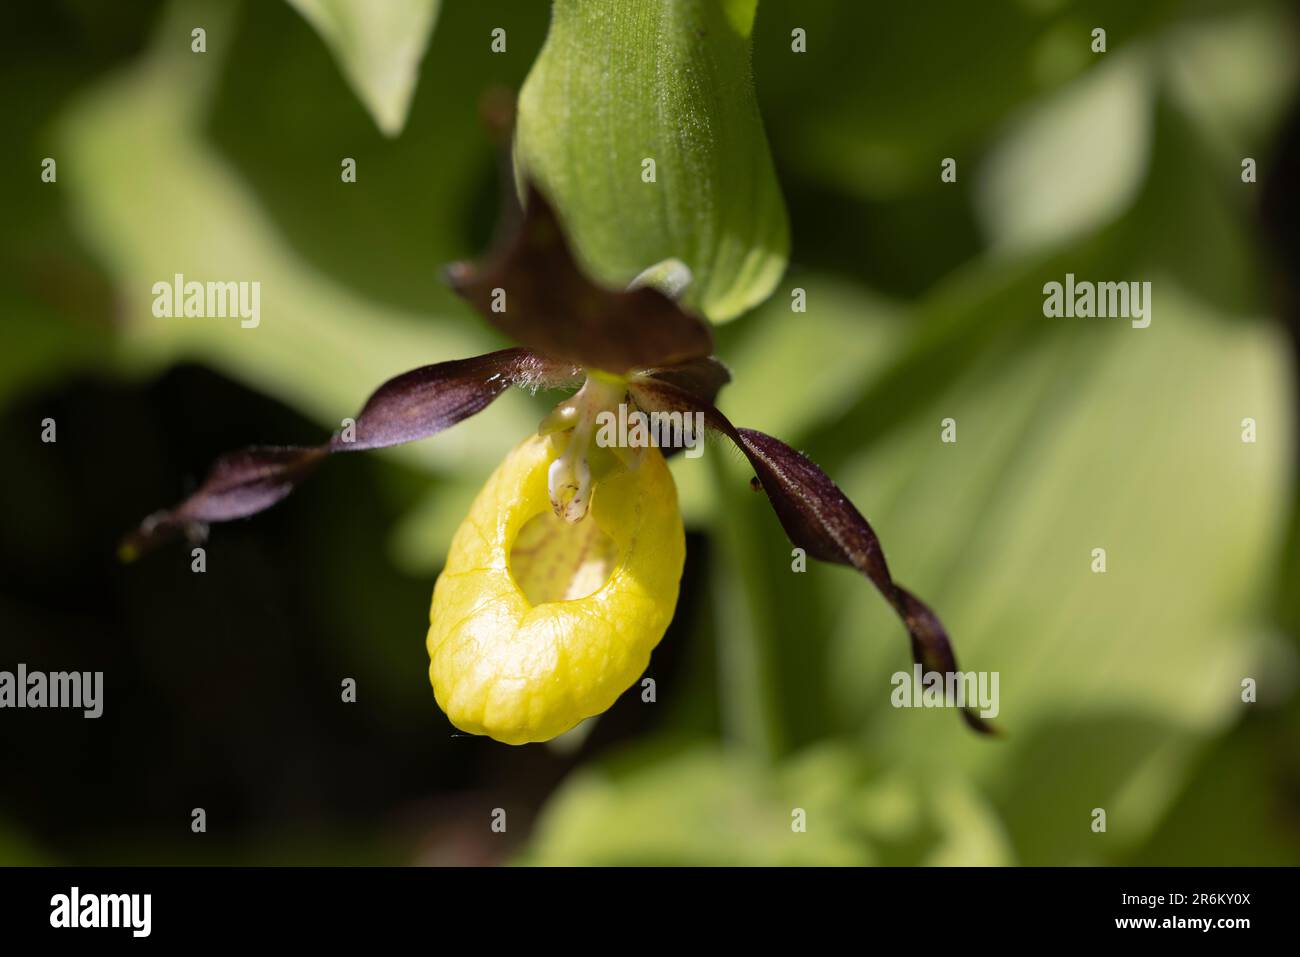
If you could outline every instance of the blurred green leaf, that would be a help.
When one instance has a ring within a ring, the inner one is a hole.
[[[726,327],[720,332],[717,352],[732,372],[732,380],[719,395],[719,405],[737,424],[758,429],[796,443],[807,428],[839,413],[847,396],[856,396],[864,383],[880,373],[894,356],[905,329],[906,312],[898,305],[860,286],[829,274],[805,273],[788,276],[789,289],[774,297],[740,324]],[[800,290],[805,311],[793,312],[794,292]],[[785,384],[799,382],[797,390]]]
[[[719,395],[719,407],[732,416],[737,424],[761,429],[796,444],[812,426],[839,416],[846,397],[860,393],[862,384],[891,361],[905,328],[906,315],[899,305],[843,279],[825,273],[803,273],[787,278],[791,291],[803,290],[806,312],[792,312],[792,296],[776,295],[740,323],[728,324],[718,331],[716,353],[732,372],[732,380]],[[716,514],[714,480],[705,464],[678,455],[670,462],[686,524],[691,527],[710,526]],[[773,385],[793,381],[802,382],[797,391]],[[726,449],[721,439],[713,448]]]
[[[126,367],[146,371],[183,359],[199,360],[306,412],[330,429],[356,413],[367,395],[385,379],[418,365],[486,352],[495,342],[485,330],[398,310],[361,297],[305,263],[274,228],[247,187],[206,145],[200,126],[219,64],[215,52],[199,58],[174,40],[175,30],[163,23],[156,48],[137,67],[79,99],[62,118],[58,133],[61,149],[77,160],[64,166],[74,219],[85,239],[117,281],[123,324],[119,353]],[[536,426],[523,395],[508,395],[467,425],[395,453],[443,468],[482,471],[493,466],[512,441]],[[235,320],[153,317],[152,285],[178,274],[202,281],[256,281],[261,283],[261,323],[245,330]],[[250,436],[250,440],[275,441],[281,436]],[[114,189],[102,189],[106,177]]]
[[[223,70],[202,129],[215,152],[247,186],[287,243],[318,271],[374,301],[416,312],[448,316],[478,329],[481,320],[451,291],[441,277],[441,264],[478,256],[488,246],[501,193],[499,149],[483,125],[483,106],[519,88],[546,33],[548,3],[522,4],[506,0],[445,4],[420,71],[419,89],[401,137],[385,139],[353,96],[319,39],[285,3],[245,4],[226,56],[242,68]],[[495,55],[486,47],[491,29],[498,26],[509,30],[509,52]],[[356,182],[342,183],[339,168],[344,157],[356,160]]]
[[[531,864],[600,865],[861,865],[873,862],[872,854],[856,821],[846,812],[844,771],[851,766],[838,762],[825,763],[812,780],[795,769],[775,774],[759,765],[703,745],[677,754],[648,755],[643,751],[625,758],[620,769],[597,767],[578,772],[548,806],[535,831],[523,862]],[[806,812],[807,833],[792,830],[795,808]]]
[[[437,18],[441,0],[287,0],[314,27],[332,51],[359,97],[365,104],[381,131],[390,137],[400,133],[405,123],[418,77],[419,66]]]
[[[878,773],[843,743],[828,742],[805,750],[771,767],[710,746],[643,745],[595,766],[582,769],[566,781],[541,817],[521,861],[529,864],[600,865],[794,865],[853,866],[914,861],[971,866],[1012,863],[1011,853],[996,815],[969,786],[953,776],[938,777],[927,786],[894,772]]]
[[[1240,159],[1245,155],[1266,156],[1277,122],[1292,96],[1299,68],[1295,54],[1293,11],[1286,3],[1252,3],[1211,18],[1181,22],[1171,32],[1159,50],[1170,88],[1180,105],[1196,119],[1220,155],[1240,168]]]
[[[904,5],[883,8],[858,2],[808,3],[797,0],[764,0],[755,29],[755,66],[760,98],[783,171],[858,197],[881,199],[914,192],[938,182],[942,158],[958,159],[959,183],[999,124],[1016,108],[1095,67],[1187,12],[1180,0],[1062,0],[983,4],[957,0],[935,3],[927,17]],[[1107,29],[1108,53],[1092,54],[1090,31],[1100,24]],[[807,53],[791,52],[791,29],[798,27],[807,32]],[[1203,7],[1229,9],[1242,0],[1211,0]]]
[[[1233,732],[1198,754],[1196,768],[1178,800],[1151,839],[1135,854],[1134,863],[1146,866],[1293,866],[1300,857],[1300,818],[1295,814],[1294,799],[1300,777],[1300,757],[1293,744],[1300,739],[1300,709],[1294,696],[1295,660],[1293,650],[1284,662],[1272,661],[1258,671],[1264,687],[1272,686],[1292,695],[1290,707],[1251,715]]]
[[[752,2],[722,5],[712,0],[673,0],[652,4],[630,4],[601,0],[556,0],[548,38],[520,94],[516,143],[516,165],[538,182],[559,208],[580,257],[600,280],[613,284],[626,283],[649,266],[671,257],[684,261],[695,277],[682,301],[717,322],[730,319],[765,299],[784,271],[789,243],[786,215],[755,100],[749,66]],[[647,161],[654,162],[654,182],[644,182]]]
[[[438,572],[444,564],[452,536],[468,514],[470,506],[486,480],[484,475],[467,477],[441,483],[422,497],[394,528],[389,541],[389,555],[396,568],[410,575],[425,575]]]
[[[101,370],[109,356],[114,306],[111,287],[80,246],[66,216],[66,198],[57,179],[48,183],[43,177],[45,158],[55,160],[59,175],[66,170],[50,135],[49,120],[69,97],[93,82],[109,65],[128,54],[153,16],[147,7],[114,10],[87,6],[58,9],[66,25],[80,36],[95,38],[95,44],[58,42],[51,36],[32,36],[50,16],[51,7],[14,8],[0,39],[0,90],[6,91],[10,108],[5,111],[6,148],[0,152],[0,178],[3,207],[9,221],[22,226],[0,232],[0,301],[4,301],[4,319],[0,324],[0,408],[25,393],[54,388],[86,370]]]
[[[849,574],[835,586],[840,612],[830,676],[842,722],[868,730],[869,747],[905,764],[966,768],[993,793],[1026,862],[1109,859],[1144,836],[1178,788],[1193,746],[1232,721],[1241,707],[1237,691],[1261,649],[1258,615],[1280,544],[1277,517],[1286,507],[1292,431],[1280,332],[1266,325],[1225,323],[1181,291],[1167,274],[1153,274],[1153,325],[1140,331],[1107,319],[1058,324],[1039,346],[1019,356],[991,355],[930,401],[916,423],[888,437],[837,476],[881,536],[895,576],[936,608],[953,636],[964,669],[999,671],[1004,742],[975,741],[948,713],[901,711],[888,707],[889,674],[910,667],[894,619],[875,595]],[[1093,807],[1110,808],[1110,835],[1091,841],[1087,817]],[[1256,417],[1263,435],[1258,445],[1241,442],[1241,419]],[[940,443],[940,420],[957,420],[957,443]],[[1107,549],[1107,573],[1091,572],[1092,548]]]
[[[975,200],[991,245],[1008,252],[1065,241],[1117,217],[1137,197],[1148,168],[1152,135],[1153,92],[1147,50],[1110,55],[1106,63],[1048,97],[1041,98],[1011,124],[1010,130],[984,158]]]
[[[1240,158],[1213,152],[1204,132],[1167,97],[1158,103],[1154,147],[1162,162],[1129,217],[1128,230],[1137,252],[1226,317],[1253,317],[1272,309],[1268,253],[1253,222],[1260,186],[1241,182]]]

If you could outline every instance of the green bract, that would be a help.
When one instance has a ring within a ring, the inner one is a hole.
[[[656,3],[616,3],[611,0],[556,0],[548,38],[520,94],[515,150],[516,165],[541,186],[562,213],[571,242],[593,277],[610,284],[627,283],[647,267],[673,257],[685,263],[694,277],[682,300],[687,307],[719,322],[733,318],[768,297],[786,266],[789,242],[787,218],[754,96],[750,65],[750,33],[754,4],[705,0],[666,0]]]

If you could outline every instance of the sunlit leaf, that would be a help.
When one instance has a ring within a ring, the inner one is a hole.
[[[1280,332],[1262,323],[1226,323],[1182,292],[1167,274],[1153,275],[1155,317],[1147,330],[1095,318],[1053,328],[1046,340],[1016,357],[992,354],[932,398],[919,419],[861,456],[842,479],[894,553],[906,548],[908,582],[941,610],[968,667],[1000,672],[1000,724],[1009,734],[996,750],[943,733],[948,715],[890,708],[889,676],[908,667],[887,639],[893,621],[848,582],[834,584],[840,610],[830,676],[842,722],[865,729],[870,741],[895,761],[927,767],[966,767],[993,796],[1027,862],[1108,860],[1142,838],[1174,794],[1196,745],[1240,715],[1239,685],[1262,648],[1258,610],[1267,593],[1286,506],[1292,429]],[[1111,810],[1109,844],[1092,841],[1087,817],[1095,806]],[[1249,415],[1264,431],[1256,444],[1242,442],[1241,421]],[[941,420],[956,419],[957,442],[940,442]],[[1106,573],[1093,572],[1096,548],[1106,549]]]
[[[145,372],[185,358],[204,362],[315,417],[323,425],[334,430],[380,382],[420,364],[460,358],[488,351],[493,340],[488,330],[394,309],[360,296],[305,263],[268,218],[249,188],[204,141],[201,123],[219,63],[216,51],[199,58],[167,41],[175,30],[164,22],[157,47],[133,68],[73,103],[57,128],[61,148],[79,161],[64,165],[60,184],[66,186],[74,220],[86,242],[116,281],[122,323],[120,356],[125,366]],[[260,283],[260,321],[255,328],[241,328],[238,319],[156,318],[152,312],[154,282],[170,282],[177,273],[197,281],[243,281]],[[412,447],[411,455],[429,464],[479,470],[492,467],[511,437],[526,434],[537,422],[523,399],[503,402],[483,414],[480,428],[450,432],[443,441]],[[250,436],[250,441],[275,441],[276,436]],[[114,188],[101,188],[107,176]]]
[[[516,149],[517,166],[537,181],[558,206],[579,255],[598,279],[611,285],[626,284],[645,269],[668,258],[682,260],[694,276],[683,302],[716,322],[729,319],[766,298],[784,270],[789,242],[785,211],[753,93],[749,62],[753,2],[723,5],[710,0],[669,0],[657,3],[619,3],[612,0],[556,0],[549,36],[520,94]]]
[[[788,278],[789,291],[782,291],[741,323],[721,330],[718,351],[732,373],[732,381],[721,394],[717,404],[732,417],[796,444],[808,428],[834,418],[894,356],[908,318],[900,306],[857,284],[826,274],[802,274]],[[796,294],[802,294],[802,312],[792,310]],[[799,382],[797,393],[780,384]]]
[[[387,135],[396,136],[404,126],[418,76],[418,69],[437,18],[441,0],[287,0],[317,31],[330,48],[360,99],[364,102],[379,128]]]
[[[1206,131],[1222,154],[1235,160],[1266,148],[1279,115],[1291,98],[1298,71],[1292,33],[1293,12],[1286,3],[1264,4],[1245,4],[1220,16],[1178,24],[1166,44],[1165,66],[1171,92]]]
[[[992,246],[1009,251],[1060,242],[1094,228],[1119,215],[1137,195],[1147,171],[1151,146],[1154,104],[1151,71],[1140,50],[1119,55],[1052,95],[1041,99],[1013,121],[1003,139],[983,158],[976,196],[979,212]]]
[[[614,773],[602,766],[588,770],[570,780],[539,823],[524,862],[534,864],[599,865],[860,865],[872,863],[874,856],[862,830],[843,800],[854,782],[843,779],[848,768],[832,763],[811,779],[795,770],[777,774],[744,758],[704,747],[674,755],[656,755],[654,760]],[[805,832],[794,831],[794,808],[803,809],[807,823]]]

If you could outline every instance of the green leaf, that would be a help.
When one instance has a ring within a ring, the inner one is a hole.
[[[781,295],[771,299],[743,322],[721,328],[716,350],[732,373],[732,380],[720,393],[719,406],[741,424],[762,430],[797,444],[810,427],[834,417],[844,406],[845,397],[859,394],[862,382],[877,374],[893,354],[905,325],[900,307],[858,285],[827,274],[806,274],[789,278],[790,285],[805,292],[806,313],[791,313],[791,298]],[[689,529],[711,526],[717,513],[715,478],[704,463],[676,455],[670,462],[685,522]],[[797,402],[786,390],[772,388],[772,382],[801,381]],[[739,476],[743,461],[737,455],[733,473]]]
[[[456,90],[456,95],[416,95],[402,136],[383,138],[360,102],[356,101],[316,34],[284,3],[245,4],[224,56],[240,68],[222,70],[204,126],[205,141],[244,182],[288,244],[320,272],[377,301],[419,312],[464,316],[466,323],[480,325],[443,282],[439,265],[478,255],[488,247],[499,193],[498,152],[483,128],[481,104],[490,91],[521,86],[550,21],[548,5],[484,0],[444,5],[420,71],[420,90]],[[486,47],[490,31],[497,24],[509,29],[510,54],[493,56]],[[356,182],[341,182],[341,159],[356,159]],[[483,45],[465,40],[482,36]]]
[[[418,77],[418,70],[437,17],[441,0],[287,0],[313,26],[330,48],[357,95],[364,103],[382,132],[395,137],[404,127]]]
[[[1116,218],[1137,197],[1148,169],[1153,131],[1153,85],[1144,50],[1120,53],[1052,95],[1040,99],[1012,123],[1011,129],[983,161],[976,198],[978,210],[992,245],[1007,252],[1064,241]]]
[[[566,781],[545,808],[521,861],[528,864],[576,866],[627,865],[796,865],[853,866],[923,861],[932,864],[982,866],[1014,863],[998,817],[982,797],[958,776],[940,776],[927,784],[893,771],[879,773],[843,742],[823,742],[772,767],[711,746],[644,745],[577,772]]]
[[[809,179],[854,196],[879,200],[938,187],[941,159],[952,156],[966,170],[992,129],[1018,106],[1103,63],[1128,46],[1156,34],[1187,9],[1179,0],[1052,0],[1048,2],[972,3],[967,0],[932,0],[924,17],[863,2],[809,3],[805,0],[765,0],[755,33],[755,63],[764,115],[768,116],[784,177]],[[1108,29],[1108,52],[1101,56],[1090,51],[1090,31],[1098,25]],[[807,30],[807,53],[791,53],[791,29]],[[1227,9],[1241,6],[1244,0],[1205,0],[1198,8]]]
[[[598,0],[556,0],[548,38],[520,94],[515,156],[517,166],[535,179],[560,210],[579,256],[598,279],[613,285],[624,285],[648,267],[667,259],[681,259],[695,277],[682,302],[717,322],[732,318],[767,298],[785,269],[789,243],[786,215],[755,99],[750,70],[750,37],[754,3],[683,0],[638,4]],[[653,161],[654,182],[647,182],[648,161]]]
[[[889,676],[910,666],[896,646],[897,625],[887,609],[850,576],[832,583],[841,615],[830,658],[832,696],[845,727],[862,728],[874,752],[899,765],[967,770],[998,806],[1025,863],[1111,861],[1143,840],[1174,796],[1197,748],[1240,716],[1239,679],[1254,673],[1264,646],[1259,619],[1279,549],[1293,451],[1283,334],[1264,322],[1228,322],[1186,293],[1168,273],[1145,272],[1131,263],[1102,275],[1149,275],[1153,284],[1153,324],[1141,331],[1112,320],[1055,321],[1030,349],[989,353],[926,403],[921,414],[836,474],[880,535],[896,577],[936,607],[953,637],[963,669],[1000,672],[1002,742],[979,741],[960,733],[950,713],[895,710],[889,706]],[[1089,830],[1089,814],[1096,806],[1108,809],[1109,831],[1104,843]],[[1241,442],[1241,419],[1254,417],[1265,432],[1256,445]],[[940,422],[947,416],[957,420],[957,443],[940,442]],[[1093,548],[1107,549],[1107,572],[1092,572]],[[976,322],[996,318],[972,303]]]
[[[901,307],[857,284],[828,274],[806,273],[788,278],[791,290],[773,298],[741,324],[723,329],[716,351],[732,372],[732,381],[720,392],[718,405],[736,424],[761,430],[796,444],[808,428],[835,415],[846,405],[846,398],[859,395],[863,383],[876,377],[894,354],[906,325]],[[797,396],[773,383],[799,382]],[[791,310],[799,291],[804,311]]]
[[[865,865],[875,860],[862,829],[845,804],[854,784],[851,763],[823,761],[809,773],[795,764],[778,771],[710,747],[695,747],[677,754],[660,755],[641,751],[625,756],[621,766],[591,768],[571,777],[543,813],[523,861],[528,864],[577,866],[658,865]],[[807,832],[792,830],[795,809],[804,811]]]
[[[61,118],[56,133],[58,148],[78,160],[60,170],[74,219],[87,244],[116,282],[121,322],[118,350],[124,368],[146,374],[183,359],[203,362],[316,418],[327,429],[335,429],[380,382],[415,366],[488,352],[495,340],[481,326],[394,308],[360,295],[304,261],[267,216],[251,189],[204,140],[202,126],[219,65],[215,51],[199,58],[169,40],[175,30],[170,19],[158,31],[162,40],[138,65],[77,100]],[[395,450],[396,455],[441,468],[479,471],[492,467],[514,440],[536,428],[526,397],[515,394],[437,440]],[[152,316],[152,285],[178,274],[200,281],[245,281],[261,283],[261,321],[255,328],[241,328],[238,320]],[[250,436],[250,442],[284,440],[277,436]]]
[[[1300,701],[1294,695],[1294,684],[1276,680],[1276,675],[1286,675],[1294,666],[1293,650],[1280,641],[1278,652],[1259,671],[1262,687],[1276,696],[1292,695],[1286,708],[1270,708],[1262,698],[1259,711],[1249,715],[1244,722],[1198,757],[1197,768],[1179,799],[1146,846],[1141,849],[1130,863],[1142,866],[1294,866],[1300,859],[1300,824],[1293,813],[1294,803],[1278,797],[1292,792],[1293,782],[1300,778],[1300,756],[1293,743],[1300,738]]]
[[[1180,24],[1165,46],[1166,73],[1173,96],[1203,128],[1220,156],[1240,163],[1242,156],[1267,157],[1277,124],[1291,101],[1298,73],[1292,28],[1294,12],[1286,3],[1253,3],[1215,17],[1192,20]]]

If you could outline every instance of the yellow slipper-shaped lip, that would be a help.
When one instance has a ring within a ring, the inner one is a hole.
[[[446,566],[435,587],[427,643],[435,699],[457,728],[511,744],[544,741],[607,709],[642,673],[674,614],[686,546],[675,488],[665,460],[657,449],[646,449],[636,470],[619,470],[598,481],[586,519],[569,526],[554,515],[547,486],[547,469],[557,455],[556,440],[534,435],[515,448],[487,481],[452,540]]]

